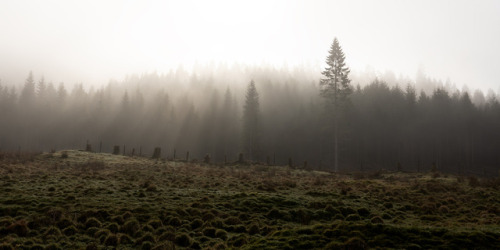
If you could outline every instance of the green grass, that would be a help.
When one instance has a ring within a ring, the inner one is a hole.
[[[402,173],[392,172],[341,174],[293,169],[281,166],[219,166],[136,158],[107,154],[97,154],[70,150],[51,154],[6,156],[0,161],[0,241],[5,249],[16,248],[83,249],[88,247],[125,249],[222,248],[266,249],[363,248],[479,248],[488,249],[500,247],[500,196],[498,180],[477,180],[442,174]]]

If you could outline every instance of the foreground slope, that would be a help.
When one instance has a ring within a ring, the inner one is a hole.
[[[242,165],[219,166],[73,151],[22,156],[2,154],[0,164],[0,240],[4,249],[15,248],[33,249],[118,248],[166,249],[181,248],[254,248],[298,249],[324,248],[335,249],[396,248],[420,249],[437,248],[500,248],[500,195],[498,180],[480,180],[433,173],[426,174],[406,173],[336,174],[295,169],[280,166]]]

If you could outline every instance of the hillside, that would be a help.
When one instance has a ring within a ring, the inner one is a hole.
[[[1,249],[103,249],[115,247],[119,249],[138,248],[142,249],[205,248],[222,249],[226,248],[305,249],[321,248],[334,249],[396,248],[416,249],[443,248],[472,248],[485,249],[500,248],[500,202],[499,179],[486,180],[434,173],[371,172],[367,173],[337,174],[288,168],[283,166],[241,165],[220,166],[75,151],[36,154],[0,154],[0,235]]]

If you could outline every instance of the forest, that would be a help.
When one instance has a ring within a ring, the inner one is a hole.
[[[307,68],[283,69],[237,65],[210,65],[189,73],[181,67],[166,74],[150,73],[126,77],[123,81],[111,81],[105,86],[87,89],[81,84],[75,84],[70,91],[63,83],[55,85],[42,77],[38,79],[30,72],[20,90],[0,84],[0,150],[5,151],[45,151],[67,149],[84,149],[87,142],[95,152],[111,152],[114,145],[120,145],[121,154],[151,155],[154,147],[162,147],[162,158],[185,158],[188,150],[191,159],[201,160],[208,154],[214,163],[237,161],[239,153],[244,153],[246,159],[271,164],[291,164],[298,167],[332,170],[332,122],[327,113],[331,112],[320,95],[320,74]],[[500,161],[500,104],[494,93],[489,93],[486,98],[479,90],[473,94],[433,80],[422,74],[416,82],[378,77],[362,82],[367,75],[352,75],[351,92],[340,121],[339,146],[339,170],[348,171],[379,170],[426,171],[433,169],[460,174],[495,175]],[[250,157],[244,146],[245,120],[243,116],[250,80],[255,83],[256,105],[255,145]]]

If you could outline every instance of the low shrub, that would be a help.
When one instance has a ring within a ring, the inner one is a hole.
[[[29,231],[29,229],[26,221],[24,220],[18,220],[10,225],[6,228],[7,232],[16,234],[17,235],[20,237],[24,237],[28,235]]]
[[[249,227],[248,232],[248,233],[252,235],[259,234],[260,232],[260,228],[257,226],[259,225],[253,224]]]
[[[93,217],[89,218],[88,218],[85,223],[85,226],[87,229],[91,227],[95,227],[100,228],[102,224],[101,223],[97,218]]]
[[[116,234],[109,234],[106,238],[104,242],[105,245],[108,246],[117,246],[119,242],[119,239]]]
[[[226,231],[221,229],[217,229],[215,233],[215,237],[221,239],[225,241],[226,240],[228,236],[227,237],[227,233]]]
[[[175,243],[176,244],[182,247],[188,247],[192,244],[192,240],[190,236],[184,233],[183,233],[176,236],[174,241]]]
[[[203,229],[203,235],[207,236],[208,237],[214,238],[215,236],[216,228],[210,227]]]
[[[350,214],[344,219],[347,221],[360,221],[361,219],[361,217],[359,215],[355,214]]]
[[[114,222],[110,223],[106,226],[106,229],[113,233],[117,233],[118,232],[120,228],[118,224]]]
[[[76,234],[78,231],[78,230],[75,226],[71,225],[72,226],[67,227],[63,230],[63,234],[67,236],[71,236]]]
[[[140,225],[138,221],[135,219],[131,219],[127,221],[126,221],[121,228],[121,232],[122,232],[131,236],[134,236],[136,232],[140,229]]]
[[[146,233],[135,242],[138,244],[142,244],[140,243],[146,242],[148,242],[146,241],[154,243],[156,242],[155,238],[153,234],[149,232]]]
[[[373,217],[370,221],[371,223],[376,224],[380,224],[384,223],[383,219],[381,217],[377,216]]]

